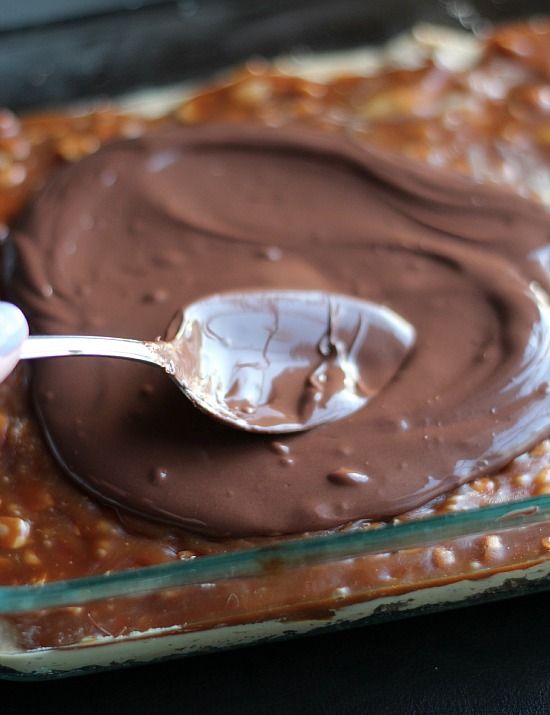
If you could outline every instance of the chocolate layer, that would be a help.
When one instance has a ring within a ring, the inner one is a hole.
[[[503,191],[358,146],[350,140],[307,129],[223,126],[172,130],[114,144],[58,174],[40,194],[14,238],[20,258],[12,288],[37,332],[106,334],[150,339],[161,333],[168,317],[180,306],[212,292],[253,288],[311,289],[353,294],[388,305],[417,329],[415,350],[391,383],[362,410],[347,419],[277,441],[236,432],[211,421],[188,404],[164,376],[151,368],[101,359],[57,360],[35,366],[35,391],[38,408],[52,446],[65,468],[86,486],[113,503],[213,535],[286,533],[332,527],[356,518],[383,518],[406,511],[462,482],[498,468],[549,433],[550,334],[546,307],[548,216],[542,208]]]

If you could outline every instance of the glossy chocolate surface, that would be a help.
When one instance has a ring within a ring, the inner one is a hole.
[[[96,359],[58,361],[36,367],[35,397],[51,443],[66,469],[87,487],[108,500],[147,515],[213,535],[274,534],[328,528],[358,518],[386,518],[415,507],[465,481],[501,467],[548,434],[550,360],[546,261],[549,221],[544,208],[504,191],[353,143],[349,139],[306,128],[215,125],[201,128],[169,129],[136,140],[115,143],[56,175],[40,195],[14,237],[20,260],[13,287],[36,332],[108,334],[153,339],[172,310],[212,292],[253,288],[302,289],[352,293],[389,306],[412,324],[418,333],[414,350],[393,380],[362,410],[348,418],[284,440],[284,457],[269,438],[242,434],[216,424],[182,401],[175,388],[149,368]]]

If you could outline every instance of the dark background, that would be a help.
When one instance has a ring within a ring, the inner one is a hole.
[[[543,593],[508,601],[287,642],[179,660],[151,666],[44,683],[0,683],[0,713],[5,714],[163,713],[305,714],[478,715],[540,715],[550,713],[550,596]],[[478,0],[474,3],[401,0],[273,0],[269,2],[223,0],[0,0],[0,104],[20,109],[59,104],[76,98],[105,96],[140,87],[153,86],[204,76],[216,69],[258,53],[270,55],[298,48],[329,49],[382,40],[420,20],[480,28],[484,18],[498,20],[550,11],[549,0]]]
[[[187,0],[13,0],[0,0],[0,103],[17,109],[47,104],[59,104],[78,97],[107,95],[142,86],[153,86],[206,75],[216,69],[259,53],[271,55],[288,51],[294,48],[329,49],[382,40],[422,20],[477,27],[481,17],[498,20],[550,10],[549,0],[375,0]]]

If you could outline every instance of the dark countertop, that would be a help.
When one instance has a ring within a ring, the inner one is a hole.
[[[77,0],[25,0],[20,3],[0,0],[0,105],[24,111],[46,105],[57,106],[82,98],[114,96],[132,90],[210,76],[214,72],[258,54],[269,56],[290,52],[295,49],[328,50],[381,42],[422,21],[475,29],[484,26],[486,18],[496,21],[547,12],[547,0],[471,0],[467,3],[436,0],[386,0],[382,2],[359,0],[273,0],[263,3],[256,0]]]
[[[378,715],[540,715],[550,713],[550,594],[541,593],[503,602],[408,619],[337,633],[171,661],[162,664],[50,682],[0,683],[1,715],[32,713],[79,715],[93,713],[125,715],[129,713],[195,714],[283,715],[356,715],[367,713]]]

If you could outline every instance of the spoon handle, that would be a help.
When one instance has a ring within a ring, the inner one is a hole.
[[[4,302],[0,302],[0,382],[9,375],[16,365],[19,359],[19,354],[21,346],[28,337],[28,326],[25,318],[21,311],[15,306],[9,303]]]
[[[31,359],[70,356],[101,356],[134,360],[164,366],[154,348],[158,344],[129,339],[109,337],[83,336],[31,336],[21,345],[19,359]]]

